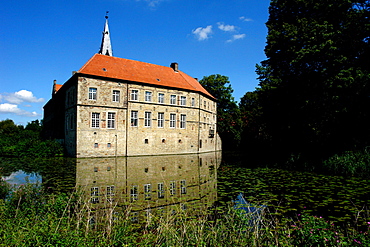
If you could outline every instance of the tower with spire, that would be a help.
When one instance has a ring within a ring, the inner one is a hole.
[[[99,54],[107,55],[108,56],[113,56],[111,43],[110,38],[110,34],[108,24],[108,12],[107,10],[105,18],[106,20],[104,29],[103,34],[101,45],[99,52]]]

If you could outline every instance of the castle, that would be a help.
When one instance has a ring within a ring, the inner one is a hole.
[[[217,112],[216,99],[202,87],[197,80],[180,71],[177,63],[173,63],[168,67],[115,57],[113,57],[107,18],[105,24],[100,52],[94,55],[62,85],[54,83],[52,93],[52,98],[44,105],[44,135],[48,138],[58,139],[63,142],[67,155],[74,157],[106,157],[152,155],[201,153],[221,150],[221,141],[216,130]]]

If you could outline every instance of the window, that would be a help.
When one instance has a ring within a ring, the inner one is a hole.
[[[171,188],[169,188],[170,194],[172,196],[176,194],[176,181],[170,181],[169,187]]]
[[[207,102],[205,100],[204,102],[204,108],[208,107],[207,106]]]
[[[107,147],[110,148],[111,148],[111,143],[107,143]]]
[[[98,148],[99,146],[99,144],[98,143],[94,143],[94,148]]]
[[[99,203],[99,188],[97,187],[92,187],[91,190],[91,202],[94,203]]]
[[[119,102],[120,100],[120,91],[116,90],[113,90],[112,98],[113,96],[112,101],[115,102]]]
[[[133,127],[137,127],[138,125],[138,111],[131,111],[131,126]]]
[[[181,96],[180,99],[180,105],[185,106],[186,104],[186,97],[185,96]]]
[[[162,112],[158,113],[158,128],[163,128],[164,124],[164,113],[160,113]]]
[[[185,114],[181,114],[180,117],[180,128],[185,129],[186,127],[186,115]]]
[[[152,101],[152,92],[148,91],[146,91],[145,94],[145,101],[150,102]]]
[[[91,126],[93,128],[99,128],[100,124],[100,113],[92,113],[92,117]]]
[[[195,104],[195,98],[191,98],[191,106],[193,106],[194,108]]]
[[[170,115],[170,128],[175,128],[176,126],[176,114],[172,113]]]
[[[135,201],[138,200],[138,187],[137,185],[133,185],[131,188],[130,193],[131,201]]]
[[[151,112],[145,112],[144,125],[146,127],[151,127]]]
[[[89,88],[89,96],[88,94],[89,100],[96,100],[97,98],[97,88]]]
[[[176,95],[171,95],[170,98],[170,104],[175,105],[176,103],[176,97],[177,99]]]
[[[186,180],[181,180],[180,183],[180,188],[181,194],[186,194]]]
[[[112,112],[108,112],[108,117],[107,121],[108,119],[107,125],[109,129],[114,129],[115,127],[115,114],[117,113]]]
[[[151,184],[144,184],[144,199],[146,200],[150,200],[151,198]]]
[[[164,103],[164,94],[163,93],[159,93],[158,96],[158,103]]]
[[[131,90],[131,100],[136,101],[138,100],[138,90]]]
[[[164,184],[162,183],[158,183],[158,192],[157,190],[158,194],[158,198],[164,198]]]
[[[106,190],[107,200],[108,202],[112,202],[114,201],[113,198],[114,194],[115,196],[114,189],[115,188],[114,185],[110,185],[112,186],[107,186]]]

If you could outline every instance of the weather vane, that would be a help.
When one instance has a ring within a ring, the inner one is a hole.
[[[108,19],[108,15],[109,11],[106,11],[106,15],[105,18]]]

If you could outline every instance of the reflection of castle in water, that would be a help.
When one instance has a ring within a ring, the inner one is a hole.
[[[165,212],[172,212],[180,209],[184,209],[189,212],[211,206],[217,200],[217,169],[221,160],[221,152],[213,152],[200,154],[133,157],[101,158],[97,158],[77,159],[76,176],[76,185],[82,189],[88,197],[89,204],[96,209],[114,206],[116,211],[130,207],[131,212],[135,215],[144,210],[161,214]]]

